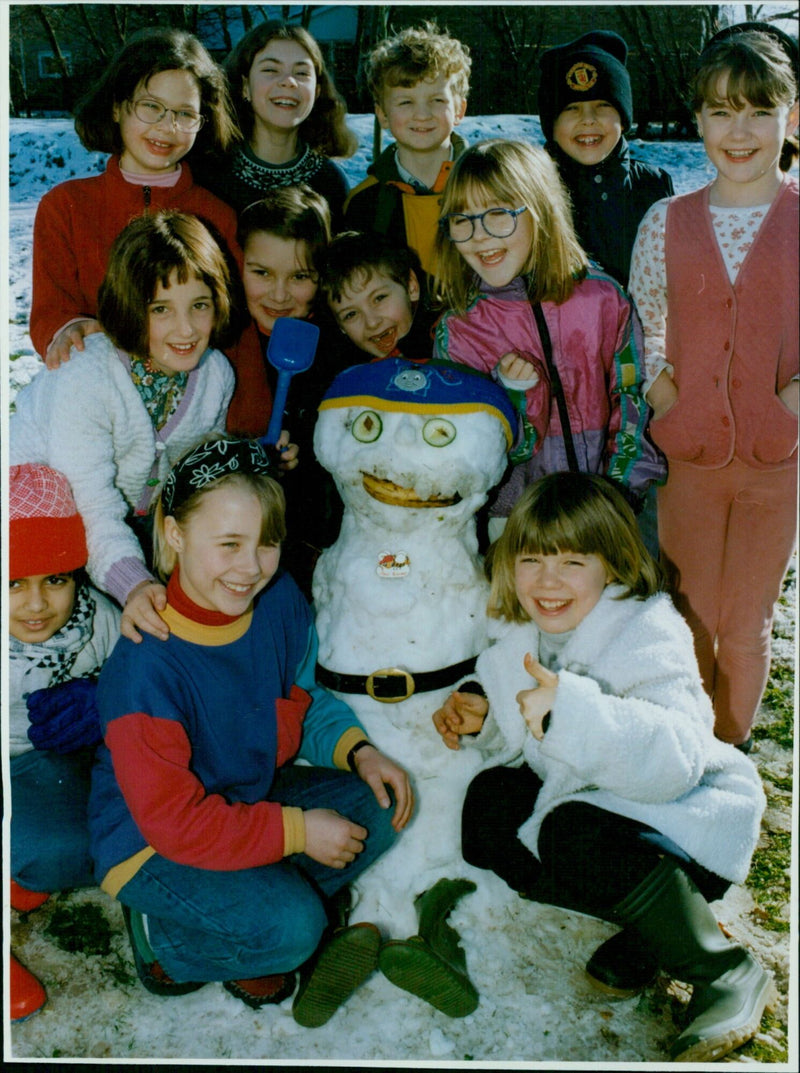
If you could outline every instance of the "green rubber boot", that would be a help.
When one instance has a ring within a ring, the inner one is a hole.
[[[337,929],[324,939],[316,955],[301,972],[301,981],[292,1009],[294,1020],[304,1027],[311,1028],[323,1026],[350,996],[372,973],[377,966],[381,938],[379,930],[374,924],[363,922]]]
[[[465,1017],[477,1008],[479,995],[467,974],[465,953],[460,944],[458,934],[447,922],[448,915],[462,897],[476,889],[475,884],[468,879],[443,879],[415,899],[419,923],[418,934],[406,940],[391,940],[382,945],[379,955],[379,967],[386,977],[397,986],[419,997],[450,1017]]]
[[[714,1061],[742,1045],[756,1034],[765,1008],[774,994],[774,983],[769,975],[743,946],[729,942],[723,934],[705,899],[689,876],[681,869],[673,858],[665,857],[645,880],[615,907],[616,915],[626,924],[634,926],[653,952],[662,968],[681,981],[692,985],[693,993],[687,1011],[688,1024],[671,1046],[670,1053],[674,1061],[699,1063]]]

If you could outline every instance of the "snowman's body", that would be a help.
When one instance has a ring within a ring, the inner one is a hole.
[[[321,411],[315,434],[316,457],[334,476],[345,506],[339,539],[320,558],[313,581],[321,667],[338,675],[365,677],[374,696],[408,694],[412,676],[433,673],[435,689],[415,690],[407,699],[386,703],[363,691],[338,693],[357,713],[372,741],[411,773],[417,802],[415,817],[394,848],[359,881],[357,919],[372,919],[394,933],[416,930],[412,898],[442,876],[466,875],[471,871],[460,855],[460,813],[466,787],[481,761],[475,750],[448,751],[434,727],[431,716],[471,667],[460,665],[478,655],[487,643],[485,610],[488,593],[475,532],[475,514],[504,472],[509,431],[508,409],[502,410],[502,390],[487,381],[479,389],[489,395],[485,405],[463,402],[474,388],[474,376],[390,359],[366,370],[367,389],[353,393],[347,377],[359,377],[354,369],[340,375]]]

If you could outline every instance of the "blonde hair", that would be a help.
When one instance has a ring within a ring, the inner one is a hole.
[[[665,588],[661,569],[644,546],[632,509],[608,478],[593,474],[562,472],[548,475],[529,485],[515,505],[501,536],[489,550],[486,562],[491,584],[487,614],[519,624],[531,620],[520,604],[515,587],[515,566],[518,555],[529,553],[547,555],[570,552],[586,555],[595,554],[602,560],[613,581],[625,588],[620,597],[644,599]]]
[[[470,147],[455,161],[443,193],[441,218],[464,211],[473,202],[504,203],[518,209],[524,204],[532,221],[532,244],[522,271],[531,301],[563,302],[571,296],[575,283],[587,273],[588,261],[575,233],[568,194],[560,179],[556,165],[545,151],[524,142],[501,139],[479,141]],[[434,293],[443,306],[463,315],[478,293],[479,280],[441,225],[437,231],[434,249]]]
[[[286,537],[285,514],[285,498],[283,490],[276,480],[264,474],[235,472],[226,474],[204,485],[176,507],[171,515],[181,529],[185,528],[206,494],[219,488],[232,487],[255,495],[261,507],[262,523],[260,543],[265,546],[280,545]],[[158,495],[152,508],[153,518],[153,562],[157,573],[165,582],[177,566],[177,553],[166,539],[164,520],[168,515],[164,508],[161,495]]]
[[[365,72],[368,89],[375,103],[381,107],[385,91],[396,86],[411,87],[422,81],[436,79],[440,77],[452,78],[452,90],[457,97],[466,98],[469,92],[469,80],[471,69],[470,49],[466,45],[454,38],[446,31],[441,31],[435,22],[427,21],[419,27],[409,27],[380,42],[368,57]]]
[[[712,106],[724,103],[719,100],[719,86],[721,77],[727,73],[726,96],[728,101],[736,111],[743,109],[747,103],[758,107],[790,109],[798,97],[797,79],[789,56],[776,39],[767,33],[755,30],[748,30],[710,44],[701,55],[691,86],[691,109],[696,115],[705,104]],[[779,165],[782,171],[788,171],[799,154],[797,137],[786,137]]]

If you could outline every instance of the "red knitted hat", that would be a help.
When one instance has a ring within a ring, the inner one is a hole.
[[[83,520],[78,512],[67,478],[63,474],[44,465],[28,463],[9,467],[9,567],[11,580],[32,576],[68,573],[86,565],[88,554]]]

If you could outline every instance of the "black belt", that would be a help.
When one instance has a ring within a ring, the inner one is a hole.
[[[383,703],[396,703],[407,699],[415,693],[433,691],[453,684],[460,678],[474,670],[477,656],[434,671],[414,673],[397,667],[382,668],[367,675],[342,674],[328,669],[317,663],[316,668],[316,679],[322,685],[337,692],[366,694]]]

